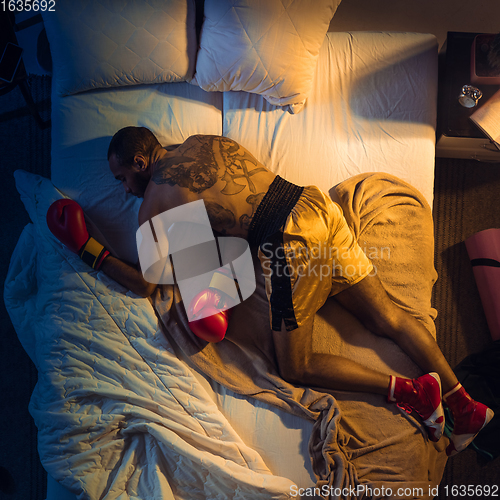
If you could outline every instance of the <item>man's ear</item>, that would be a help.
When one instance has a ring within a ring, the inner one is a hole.
[[[134,162],[133,166],[142,171],[146,169],[148,165],[147,166],[147,161],[145,157],[142,155],[135,155],[134,158]]]

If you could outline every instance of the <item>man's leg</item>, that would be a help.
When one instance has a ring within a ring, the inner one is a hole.
[[[377,335],[388,337],[396,343],[426,372],[437,372],[442,380],[444,392],[451,390],[459,382],[434,339],[424,326],[413,317],[394,303],[387,294],[377,275],[366,277],[356,284],[336,295],[335,299],[346,309],[359,319],[367,329]],[[300,328],[291,332],[274,332],[275,342],[279,364],[287,373],[295,381],[327,388],[366,391],[386,394],[389,384],[389,375],[370,370],[353,361],[327,354],[313,353],[311,335]]]
[[[335,296],[339,303],[354,315],[373,333],[390,338],[396,343],[426,372],[436,372],[442,380],[445,398],[454,415],[455,425],[447,453],[451,455],[465,448],[475,436],[493,417],[493,412],[484,405],[472,400],[463,389],[435,341],[425,327],[409,314],[391,301],[377,276],[369,276]],[[398,403],[407,403],[421,414],[425,413],[424,421],[429,428],[431,437],[439,437],[440,409],[435,407],[437,397],[432,379],[429,374],[414,381],[394,378],[366,368],[354,362],[334,356],[312,352],[312,340],[309,334],[298,329],[292,332],[275,332],[274,336],[278,361],[283,377],[297,382],[326,388],[392,394]],[[428,401],[419,408],[422,398]],[[397,401],[402,395],[403,400]]]
[[[390,383],[390,375],[378,372],[346,358],[329,354],[312,352],[312,341],[310,324],[292,331],[273,332],[274,343],[280,374],[285,380],[302,385],[314,386],[325,389],[355,391],[375,393],[387,395]]]
[[[290,382],[330,389],[376,393],[386,396],[388,400],[395,402],[407,409],[415,410],[422,418],[424,424],[427,428],[430,439],[436,441],[440,439],[444,428],[444,416],[441,400],[441,388],[438,374],[427,374],[415,380],[391,377],[390,375],[370,369],[354,361],[334,355],[312,352],[311,320],[310,324],[290,332],[285,331],[273,332],[276,353],[281,376]]]
[[[421,323],[408,313],[395,304],[390,298],[383,287],[377,275],[365,277],[358,283],[336,295],[335,299],[346,309],[358,318],[368,330],[377,335],[390,338],[425,372],[437,372],[441,379],[444,392],[452,389],[459,382],[433,337]]]
[[[466,448],[472,441],[477,434],[493,417],[493,411],[481,403],[473,401],[459,382],[435,341],[425,327],[412,316],[394,304],[385,291],[377,276],[369,276],[350,288],[338,294],[336,298],[345,308],[358,317],[366,327],[376,334],[391,338],[397,344],[426,372],[437,372],[441,378],[444,396],[443,398],[453,412],[454,426],[447,451],[447,455],[453,455]],[[397,378],[396,386],[403,387],[407,383]],[[430,428],[436,427],[431,423]]]

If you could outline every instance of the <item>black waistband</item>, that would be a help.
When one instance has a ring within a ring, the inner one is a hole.
[[[276,176],[261,202],[258,206],[250,224],[248,238],[249,244],[259,246],[263,244],[268,237],[276,232],[282,227],[291,211],[300,197],[304,188],[289,182],[279,176]]]

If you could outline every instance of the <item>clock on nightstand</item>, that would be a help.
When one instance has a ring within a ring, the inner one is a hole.
[[[500,162],[500,151],[479,129],[469,118],[471,114],[481,106],[500,89],[500,85],[494,85],[471,82],[471,52],[477,33],[448,32],[447,39],[439,55],[439,82],[436,157],[472,159],[490,162]]]

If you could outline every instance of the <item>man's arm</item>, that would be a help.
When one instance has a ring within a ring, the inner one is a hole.
[[[82,260],[96,270],[102,270],[113,279],[141,297],[149,297],[154,291],[157,285],[146,282],[139,268],[113,257],[102,245],[89,235],[87,229],[83,211],[79,204],[73,200],[67,199],[61,199],[56,201],[49,207],[46,218],[49,229],[68,249],[79,255]]]
[[[116,281],[136,294],[144,298],[149,297],[153,293],[157,286],[158,285],[150,283],[145,280],[139,267],[139,265],[136,267],[110,255],[104,259],[100,269],[106,274]]]

